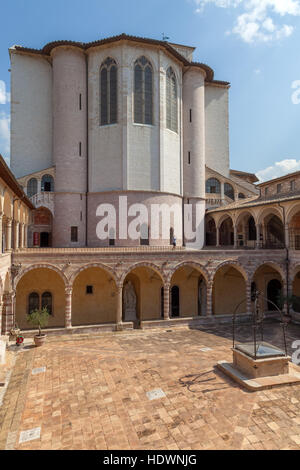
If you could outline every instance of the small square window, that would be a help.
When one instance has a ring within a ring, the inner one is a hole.
[[[93,294],[93,286],[91,285],[87,285],[86,288],[86,294]]]
[[[78,228],[77,226],[73,226],[72,228],[71,226],[71,242],[78,242]]]

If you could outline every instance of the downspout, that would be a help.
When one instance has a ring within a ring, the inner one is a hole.
[[[87,248],[88,246],[88,205],[89,183],[89,153],[88,151],[89,147],[88,126],[88,57],[86,54],[86,171],[87,169],[86,176],[86,242],[85,244]]]
[[[286,291],[287,303],[286,301],[287,307],[287,313],[288,317],[290,315],[290,311],[289,296],[289,266],[290,262],[289,255],[289,248],[286,243],[285,231],[286,229],[286,214],[285,207],[280,205],[280,203],[278,203],[278,205],[282,210],[283,214],[284,232],[284,241],[286,252]]]

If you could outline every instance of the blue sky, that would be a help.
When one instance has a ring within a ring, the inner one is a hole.
[[[14,44],[37,48],[52,40],[67,39],[86,42],[122,33],[161,39],[164,32],[171,42],[196,46],[195,60],[207,63],[215,70],[215,79],[231,81],[230,100],[230,149],[231,168],[258,173],[261,178],[266,179],[300,169],[300,145],[299,136],[300,106],[300,0],[102,0],[23,0],[1,1],[0,56],[0,152],[8,161],[9,157],[9,101],[10,81],[8,48]]]

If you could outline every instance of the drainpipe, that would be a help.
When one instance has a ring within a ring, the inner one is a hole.
[[[287,306],[287,314],[289,317],[290,313],[290,307],[288,299],[289,295],[289,266],[290,262],[289,255],[289,249],[286,243],[285,231],[286,223],[286,214],[285,207],[280,205],[280,203],[278,203],[278,205],[282,210],[283,215],[284,231],[284,241],[286,252],[286,286]]]

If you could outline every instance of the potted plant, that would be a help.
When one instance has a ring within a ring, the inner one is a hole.
[[[39,328],[39,334],[34,336],[34,341],[36,346],[42,346],[44,343],[46,338],[46,334],[43,334],[41,328],[47,326],[49,318],[49,313],[46,307],[40,310],[38,309],[33,310],[30,314],[27,315],[27,322]]]

